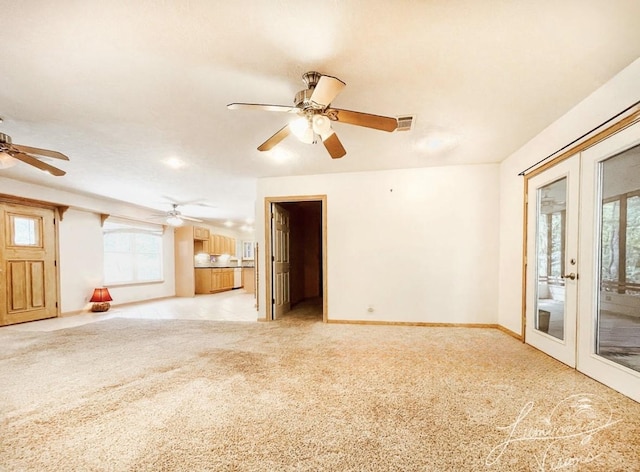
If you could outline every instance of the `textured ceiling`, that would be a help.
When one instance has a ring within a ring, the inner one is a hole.
[[[6,177],[128,201],[139,205],[168,210],[167,197],[179,201],[197,201],[204,204],[181,207],[183,213],[221,222],[228,219],[241,223],[253,215],[256,179],[260,177],[499,162],[640,56],[640,1],[545,0],[527,1],[489,0],[393,1],[382,0],[318,1],[285,0],[191,1],[1,1],[3,39],[0,43],[0,129],[17,143],[62,151],[72,159],[59,165],[68,175],[54,178],[23,164],[0,172]],[[305,88],[300,76],[310,69],[341,78],[348,85],[332,104],[337,107],[390,116],[415,115],[413,131],[388,133],[338,123],[333,126],[348,152],[343,159],[332,161],[321,144],[306,145],[289,136],[275,152],[261,153],[255,148],[284,125],[291,115],[226,109],[229,102],[252,102],[291,105],[296,91]],[[176,156],[186,165],[174,171],[162,162]]]

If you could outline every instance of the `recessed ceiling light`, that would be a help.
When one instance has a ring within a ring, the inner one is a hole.
[[[176,157],[170,157],[172,158],[165,159],[163,162],[169,167],[174,168],[172,169],[177,169],[181,168],[185,166],[185,162],[180,159]]]
[[[223,224],[227,227],[231,227],[235,224],[231,221],[227,221]]]

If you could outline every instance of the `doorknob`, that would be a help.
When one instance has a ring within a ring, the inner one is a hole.
[[[567,278],[571,280],[574,280],[578,278],[577,274],[573,273],[569,273],[571,274],[567,274],[561,277],[563,278]]]

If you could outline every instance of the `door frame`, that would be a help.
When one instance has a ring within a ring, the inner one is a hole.
[[[56,317],[61,317],[61,295],[60,272],[59,233],[59,223],[63,220],[64,214],[69,208],[69,206],[59,205],[39,200],[31,199],[5,194],[0,194],[0,204],[20,205],[21,206],[36,208],[41,208],[54,211],[54,238],[55,276],[55,298]]]
[[[322,272],[323,300],[323,322],[328,322],[328,287],[327,252],[327,194],[323,195],[310,195],[278,197],[264,197],[264,212],[265,218],[264,225],[265,245],[264,250],[265,284],[265,316],[267,321],[273,321],[273,306],[272,302],[273,296],[272,274],[273,270],[272,257],[272,240],[271,223],[273,215],[271,209],[273,203],[313,202],[314,201],[321,202],[322,208],[322,239],[321,243],[322,251]]]

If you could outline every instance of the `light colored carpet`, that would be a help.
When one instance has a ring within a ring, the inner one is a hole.
[[[267,323],[167,320],[113,319],[53,332],[0,331],[0,470],[7,471],[130,471],[521,471],[560,470],[575,471],[640,471],[640,405],[494,329],[342,325],[292,320]]]

